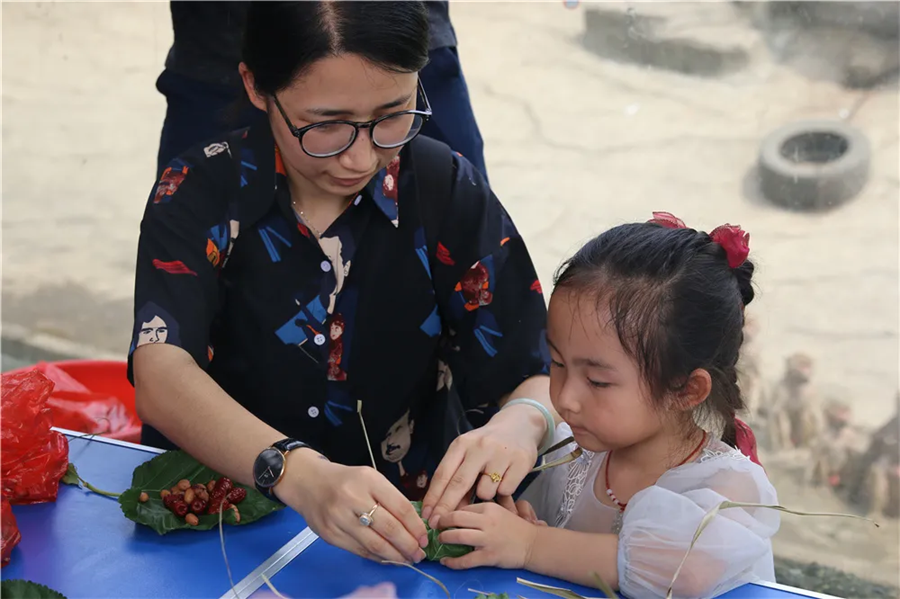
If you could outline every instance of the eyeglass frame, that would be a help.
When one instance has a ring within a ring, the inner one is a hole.
[[[360,129],[369,129],[371,144],[380,149],[394,149],[402,146],[410,142],[418,136],[424,126],[433,115],[431,106],[420,79],[417,79],[417,92],[421,94],[425,104],[425,110],[412,109],[390,113],[369,121],[362,122],[343,120],[320,121],[297,129],[290,120],[275,94],[272,97],[276,106],[293,136],[297,138],[302,151],[309,156],[315,158],[328,158],[336,156],[348,150],[357,140]],[[345,147],[334,153],[323,155],[316,155],[306,150],[302,142],[302,137],[309,131],[318,127],[336,124],[344,124],[351,125],[354,129],[353,135]],[[395,145],[382,145],[377,142],[371,132],[378,123],[391,118],[405,114],[420,115],[423,119],[422,126],[416,134],[409,139]]]

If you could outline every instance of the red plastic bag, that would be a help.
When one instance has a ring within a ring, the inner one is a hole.
[[[53,426],[79,432],[88,433],[139,443],[141,431],[141,423],[118,398],[106,394],[94,393],[59,367],[48,363],[40,363],[35,367],[56,385],[47,403],[52,413]]]
[[[13,504],[26,504],[56,501],[59,481],[66,472],[68,464],[68,443],[66,437],[51,429],[52,415],[47,402],[55,384],[38,371],[2,375],[2,388],[0,404],[0,441],[3,449],[0,458],[0,493]]]
[[[2,529],[2,539],[0,539],[0,567],[7,565],[10,560],[10,555],[13,549],[21,541],[21,535],[16,522],[10,503],[4,497],[0,501],[0,529]]]

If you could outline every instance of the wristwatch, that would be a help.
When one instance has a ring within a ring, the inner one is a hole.
[[[273,489],[283,477],[285,470],[286,455],[293,450],[311,446],[296,439],[287,438],[275,443],[261,452],[256,459],[253,469],[254,480],[257,490],[269,498],[278,501]]]

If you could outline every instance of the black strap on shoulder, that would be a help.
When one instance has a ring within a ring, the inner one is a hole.
[[[445,210],[451,202],[451,194],[453,187],[453,162],[452,151],[445,143],[420,135],[413,143],[413,157],[421,217],[425,231],[429,262],[436,256],[438,237]]]
[[[435,269],[434,263],[437,253],[438,238],[445,212],[451,204],[451,196],[454,186],[454,167],[453,152],[446,144],[420,135],[413,143],[413,161],[418,194],[418,204],[425,233],[429,263],[433,273]],[[439,422],[431,423],[432,441],[445,452],[455,438],[473,428],[469,420],[459,394],[454,391],[446,393],[440,401],[444,404],[436,406],[435,413],[443,416]]]

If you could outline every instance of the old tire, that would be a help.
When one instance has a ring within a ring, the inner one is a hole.
[[[776,130],[763,140],[759,157],[759,171],[761,190],[766,197],[777,204],[796,210],[826,210],[840,205],[859,193],[868,180],[871,154],[869,142],[861,132],[841,122],[825,121],[804,121],[786,125]]]

